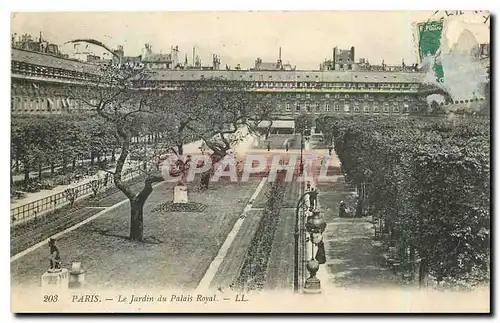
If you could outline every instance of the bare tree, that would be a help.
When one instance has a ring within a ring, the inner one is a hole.
[[[169,111],[162,110],[166,106],[161,104],[161,93],[153,89],[148,81],[149,77],[148,72],[142,69],[136,69],[119,64],[115,65],[103,65],[99,73],[83,87],[70,87],[71,97],[81,101],[114,129],[114,134],[119,144],[120,153],[114,171],[103,169],[112,175],[116,187],[125,194],[129,200],[131,209],[130,220],[130,240],[143,241],[143,208],[146,201],[153,190],[152,183],[164,181],[164,179],[155,165],[158,156],[167,150],[172,143],[167,141],[168,137],[164,136],[161,142],[149,142],[145,138],[154,131],[168,131],[160,125],[165,119]],[[128,169],[133,168],[142,172],[144,177],[144,187],[138,192],[134,192],[130,186],[124,181],[123,176]],[[139,138],[136,143],[132,143],[132,137]]]
[[[212,152],[212,160],[217,161],[225,157],[231,148],[249,134],[256,134],[262,121],[271,119],[275,104],[269,94],[256,92],[248,82],[228,80],[223,78],[213,78],[187,82],[179,89],[173,92],[171,104],[181,106],[181,109],[175,109],[178,122],[178,138],[182,140],[186,138],[195,139],[201,139]],[[202,176],[202,185],[208,186],[210,170]]]

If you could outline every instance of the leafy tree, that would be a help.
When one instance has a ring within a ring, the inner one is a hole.
[[[310,129],[314,126],[315,120],[314,116],[310,114],[306,113],[301,113],[300,115],[295,118],[295,132],[298,133],[302,133],[307,129],[311,130]]]
[[[429,273],[442,282],[451,281],[454,285],[471,286],[489,280],[489,207],[490,203],[489,136],[489,124],[488,120],[474,119],[458,123],[445,120],[431,121],[374,118],[342,119],[326,118],[324,126],[330,124],[335,140],[335,149],[345,172],[358,185],[365,184],[366,207],[373,216],[383,219],[389,239],[398,246],[401,263],[407,264],[416,259],[417,255],[421,258],[420,269],[420,279]]]

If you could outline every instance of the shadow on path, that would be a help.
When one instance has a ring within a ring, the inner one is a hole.
[[[329,223],[325,232],[325,245],[327,252],[327,271],[330,278],[330,282],[339,287],[350,288],[396,287],[400,286],[396,278],[389,269],[380,267],[381,251],[381,247],[379,243],[373,239],[373,233],[372,224],[368,222],[366,218],[350,218],[346,219],[336,217]]]

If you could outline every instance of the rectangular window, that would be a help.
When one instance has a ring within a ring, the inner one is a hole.
[[[375,113],[379,113],[380,111],[379,112],[379,107],[375,105],[373,107],[373,112]]]
[[[340,111],[340,107],[338,103],[334,103],[334,110],[335,112],[339,112]]]
[[[383,112],[386,113],[390,112],[389,111],[389,109],[388,104],[384,104],[383,108]]]
[[[307,112],[311,112],[311,106],[307,104],[305,104],[305,109]]]
[[[320,112],[320,108],[319,104],[316,104],[315,109],[316,112]]]
[[[363,109],[364,112],[367,113],[370,111],[369,106],[367,105],[365,105]]]
[[[400,109],[399,111],[399,106],[397,105],[396,104],[393,108],[393,112],[395,113],[399,113]]]
[[[344,104],[344,112],[349,113],[350,112],[350,108],[349,104]]]
[[[328,103],[326,103],[325,106],[325,111],[328,112],[330,111],[330,107]]]
[[[360,111],[359,105],[355,105],[354,107],[354,111],[355,113],[359,113]]]
[[[403,111],[404,113],[408,113],[409,109],[409,104],[405,103],[403,105]]]
[[[295,111],[299,112],[300,111],[300,107],[299,103],[296,103],[295,106]]]
[[[289,111],[287,112],[291,111],[291,108],[289,103],[286,103],[286,111]]]

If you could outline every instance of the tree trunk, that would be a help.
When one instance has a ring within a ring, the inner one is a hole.
[[[183,144],[181,143],[179,144],[177,144],[177,150],[179,155],[183,155]]]
[[[424,288],[426,287],[427,273],[427,262],[425,258],[422,258],[419,268],[419,278],[418,276],[419,284],[419,288]]]
[[[133,199],[129,199],[130,201],[131,211],[130,234],[129,238],[133,241],[143,241],[143,208],[146,201],[149,196],[153,190],[152,186],[152,182],[164,180],[162,179],[164,178],[158,177],[159,178],[146,180],[144,187],[140,193],[136,195]]]
[[[409,258],[410,256],[410,261],[411,267],[410,265],[411,271],[411,278],[410,276],[412,283],[415,279],[415,265],[416,257],[415,248],[411,246],[410,247],[410,253]]]
[[[112,151],[111,162],[115,162],[116,160],[116,155],[115,157],[116,151],[115,153],[115,148],[113,148]]]
[[[20,163],[19,165],[19,160],[16,159],[15,162],[15,170],[17,174],[19,171]]]
[[[363,196],[364,198],[363,185],[358,185],[358,199],[356,207],[356,212],[355,217],[362,217],[363,215]]]
[[[74,171],[76,167],[76,159],[75,157],[72,161],[72,170]]]
[[[12,167],[10,170],[10,184],[11,188],[14,187],[13,172]]]
[[[55,166],[54,162],[51,162],[50,167],[51,174],[54,174],[55,170]]]
[[[41,180],[42,178],[42,163],[39,163],[38,166],[38,180]]]
[[[95,152],[91,152],[90,159],[90,166],[93,166],[94,162],[94,156],[95,158],[94,153]]]
[[[26,162],[24,162],[24,183],[25,187],[27,187],[30,177],[30,171],[29,164]]]
[[[131,212],[130,233],[130,237],[129,235],[130,240],[135,241],[143,241],[143,208],[145,200],[141,202],[136,200],[132,200],[134,201],[130,201]]]
[[[63,169],[63,173],[65,173],[67,169],[67,162],[66,158],[63,158],[62,163],[63,163],[62,167]]]

